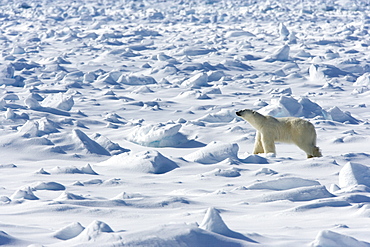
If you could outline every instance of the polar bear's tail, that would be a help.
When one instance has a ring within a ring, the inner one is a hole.
[[[315,146],[313,150],[313,157],[322,157],[322,153],[321,153],[319,148]]]

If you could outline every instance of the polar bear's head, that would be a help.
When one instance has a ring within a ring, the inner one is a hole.
[[[245,109],[243,110],[238,111],[237,110],[236,115],[242,117],[247,117],[251,115],[255,115],[257,112],[253,110],[247,109]]]

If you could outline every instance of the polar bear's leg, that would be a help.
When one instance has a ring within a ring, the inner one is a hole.
[[[270,139],[272,138],[268,136],[264,136],[262,133],[262,144],[264,151],[264,153],[272,153],[276,154],[275,144],[273,139]]]
[[[306,152],[307,156],[307,158],[320,157],[322,156],[320,151],[319,148],[312,144],[310,144],[298,143],[297,146],[301,149]]]
[[[253,153],[254,154],[264,153],[264,149],[262,143],[261,133],[258,130],[256,133],[254,148]]]

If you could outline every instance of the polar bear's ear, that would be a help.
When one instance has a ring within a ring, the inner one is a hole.
[[[255,115],[257,112],[253,110],[252,109],[252,113]]]

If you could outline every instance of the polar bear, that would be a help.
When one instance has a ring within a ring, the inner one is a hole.
[[[236,115],[247,121],[257,130],[253,154],[264,153],[272,153],[276,154],[275,143],[276,142],[294,143],[307,154],[307,158],[317,157],[321,157],[322,155],[319,149],[316,145],[316,132],[313,124],[303,119],[292,117],[287,117],[277,118],[270,116],[265,116],[253,110],[247,109],[236,111]]]

